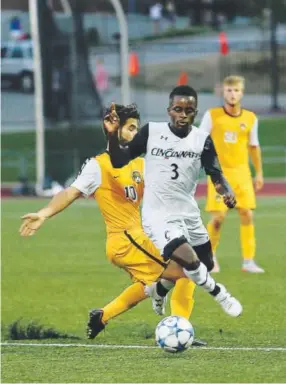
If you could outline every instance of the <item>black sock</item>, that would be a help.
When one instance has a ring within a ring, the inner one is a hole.
[[[165,297],[169,291],[170,290],[168,290],[164,287],[160,281],[158,283],[157,281],[156,288],[157,294],[162,297]]]
[[[217,296],[220,292],[220,288],[216,283],[214,290],[211,292],[209,293],[213,296]]]

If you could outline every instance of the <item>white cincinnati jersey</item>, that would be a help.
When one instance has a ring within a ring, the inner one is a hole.
[[[201,157],[206,139],[209,134],[200,130],[194,126],[192,130],[186,138],[180,138],[173,134],[170,129],[167,122],[159,122],[161,123],[149,122],[149,134],[145,159],[145,184],[142,213],[143,222],[144,226],[154,225],[154,222],[167,222],[171,220],[190,218],[193,221],[200,220],[200,211],[194,197],[201,167]]]

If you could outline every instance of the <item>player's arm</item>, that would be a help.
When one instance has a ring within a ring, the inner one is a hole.
[[[133,140],[126,145],[124,147],[120,145],[117,132],[113,132],[109,134],[109,150],[111,162],[114,168],[120,168],[129,163],[133,159],[141,155],[146,153],[147,149],[147,145],[149,134],[149,124],[145,124],[134,137]]]
[[[213,141],[209,135],[205,142],[205,143],[201,158],[202,166],[205,170],[206,174],[209,175],[216,190],[219,194],[223,196],[225,204],[230,208],[234,208],[236,204],[235,197],[231,188],[224,176],[217,156]]]
[[[22,217],[23,222],[19,231],[22,236],[32,236],[43,224],[48,219],[64,210],[78,198],[82,195],[88,196],[94,192],[101,182],[101,178],[100,167],[95,159],[91,159],[84,164],[80,173],[72,185],[54,196],[47,206],[35,213],[28,213]]]
[[[74,201],[80,196],[81,192],[73,187],[69,187],[55,195],[52,199],[47,206],[35,213],[29,213],[21,217],[23,221],[19,231],[22,236],[32,236],[43,224],[47,219],[57,214],[62,211],[66,208]]]
[[[258,121],[256,117],[254,125],[251,131],[250,130],[249,143],[249,155],[255,170],[255,186],[256,190],[260,190],[263,186],[264,183],[263,176],[262,157],[261,148],[259,144],[258,135]]]

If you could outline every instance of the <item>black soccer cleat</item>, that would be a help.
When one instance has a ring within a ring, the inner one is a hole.
[[[207,346],[207,342],[205,341],[200,340],[198,339],[194,339],[192,345],[192,346],[199,347],[203,347]]]
[[[99,309],[94,309],[89,312],[89,320],[87,324],[87,335],[88,339],[93,339],[105,328],[105,324],[102,321],[103,314],[103,310]]]

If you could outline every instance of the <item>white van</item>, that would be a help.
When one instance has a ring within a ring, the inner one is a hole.
[[[1,43],[1,82],[9,81],[9,83],[15,86],[19,89],[26,93],[31,93],[34,89],[34,79],[33,56],[33,45],[31,40],[18,41],[12,41],[5,43]]]

